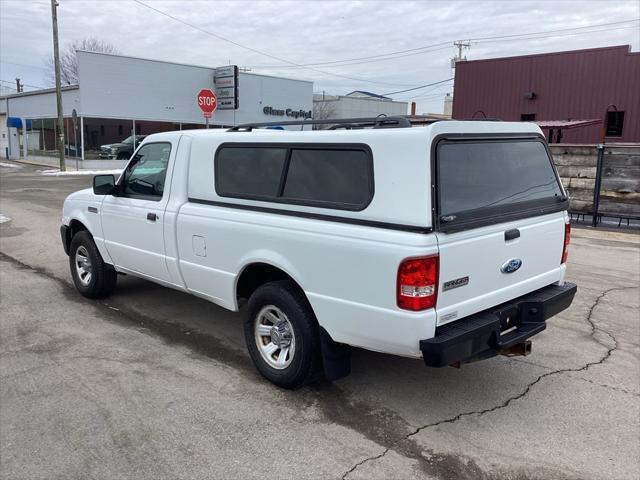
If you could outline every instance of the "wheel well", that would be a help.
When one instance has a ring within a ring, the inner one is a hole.
[[[308,304],[308,299],[299,284],[289,275],[281,269],[265,263],[255,263],[247,266],[241,273],[237,284],[236,293],[239,307],[241,307],[260,286],[273,281],[288,280],[297,288]],[[314,314],[315,323],[318,328],[320,343],[320,353],[322,357],[322,367],[326,379],[330,381],[349,375],[351,371],[351,348],[347,345],[334,342],[330,335],[324,328],[319,326]],[[309,303],[309,308],[314,311]]]
[[[79,221],[74,219],[70,221],[69,228],[65,235],[64,242],[65,240],[65,252],[68,253],[70,248],[71,242],[73,238],[78,232],[83,231],[88,231],[85,225]]]
[[[77,220],[71,220],[70,224],[69,224],[71,236],[70,234],[71,239],[77,233],[81,231],[88,231],[84,224]]]
[[[241,273],[237,283],[236,294],[239,306],[249,299],[255,290],[261,286],[267,283],[280,280],[290,280],[299,288],[300,292],[304,293],[302,289],[292,277],[282,270],[269,264],[261,263],[255,263],[247,266]]]

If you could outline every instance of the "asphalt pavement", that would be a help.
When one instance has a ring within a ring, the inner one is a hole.
[[[62,202],[67,193],[90,186],[91,177],[45,177],[33,166],[0,167],[0,297],[0,478],[7,479],[249,479],[258,478],[357,479],[386,478],[409,479],[640,479],[640,241],[637,234],[573,228],[568,278],[580,286],[572,307],[550,321],[547,329],[533,339],[533,354],[527,357],[498,357],[459,368],[428,369],[420,361],[355,350],[352,375],[331,384],[317,384],[292,392],[278,389],[257,375],[245,350],[240,316],[205,301],[128,276],[120,278],[116,294],[103,301],[90,301],[80,296],[73,287],[59,235]]]

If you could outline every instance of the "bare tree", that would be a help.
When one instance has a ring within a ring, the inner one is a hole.
[[[316,97],[314,94],[313,109],[313,118],[316,120],[322,120],[331,119],[335,118],[336,111],[336,107],[335,103],[337,97],[329,98],[321,96]],[[329,127],[329,125],[315,125],[313,129],[324,129]]]
[[[119,54],[118,49],[113,45],[93,37],[88,37],[83,39],[77,39],[67,43],[60,53],[60,61],[61,83],[64,85],[78,84],[78,64],[77,51],[79,50],[111,54]],[[55,72],[53,58],[52,56],[46,61],[46,66],[48,73],[45,81],[52,85],[55,84]]]

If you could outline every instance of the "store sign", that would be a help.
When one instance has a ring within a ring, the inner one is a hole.
[[[288,108],[289,109],[277,109],[270,106],[265,106],[263,109],[263,114],[271,116],[282,116],[291,117],[296,119],[301,118],[303,119],[308,118],[312,118],[313,113],[312,110],[306,110],[302,109],[296,110]]]
[[[233,77],[237,75],[237,71],[238,67],[234,65],[227,65],[229,66],[219,67],[215,69],[215,74],[216,78],[231,77]]]
[[[238,107],[238,67],[234,65],[228,65],[230,66],[219,67],[215,69],[214,76],[214,81],[218,102],[218,109],[222,110],[237,109]]]
[[[235,89],[230,87],[219,87],[221,88],[216,88],[216,92],[218,99],[229,98],[234,98],[235,96]]]
[[[220,110],[235,109],[237,108],[237,100],[236,100],[232,98],[227,98],[225,99],[218,99],[218,107]]]

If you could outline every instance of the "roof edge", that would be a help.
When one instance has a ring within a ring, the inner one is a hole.
[[[0,96],[0,98],[13,98],[34,95],[49,93],[55,93],[56,89],[57,88],[53,87],[44,89],[34,90],[26,92],[15,93],[7,95]],[[67,85],[61,87],[61,91],[66,91],[79,89],[79,85]]]
[[[558,52],[549,52],[533,54],[508,56],[506,57],[496,57],[473,60],[461,60],[455,63],[457,64],[463,64],[496,61],[504,61],[508,60],[551,56],[594,52],[610,50],[625,50],[625,55],[640,55],[640,52],[631,52],[632,46],[628,44],[624,45],[619,45],[603,47],[598,47],[586,49],[572,50],[566,50]]]
[[[208,70],[214,70],[219,67],[207,66],[185,63],[149,58],[127,55],[105,53],[103,52],[95,52],[79,49],[75,51],[80,53],[106,56],[136,60],[173,65],[197,68]],[[307,83],[313,83],[313,81],[273,75],[262,74],[249,72],[239,71],[239,74],[244,75],[249,75],[267,77]]]

